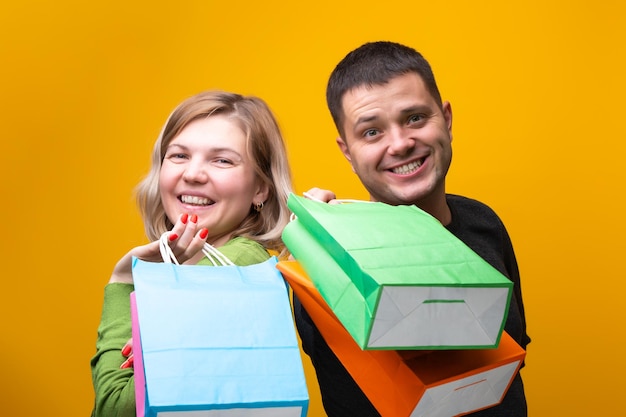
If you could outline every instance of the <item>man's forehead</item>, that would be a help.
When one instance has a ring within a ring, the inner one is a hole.
[[[396,76],[384,82],[378,83],[363,83],[354,86],[344,92],[342,96],[342,102],[345,102],[347,98],[355,96],[389,92],[411,89],[417,91],[430,95],[430,93],[422,77],[417,72],[410,72]]]
[[[401,113],[408,112],[414,109],[421,107],[435,104],[435,100],[426,88],[420,76],[416,75],[409,77],[397,77],[384,84],[368,85],[364,84],[348,91],[344,94],[342,102],[342,108],[345,117],[351,117],[366,113],[375,113],[378,111],[386,112],[391,111]]]

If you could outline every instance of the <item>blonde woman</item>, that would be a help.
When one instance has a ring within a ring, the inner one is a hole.
[[[129,294],[134,290],[131,269],[131,257],[154,262],[161,261],[158,239],[164,232],[169,232],[168,242],[180,264],[212,264],[201,250],[205,242],[210,243],[237,265],[246,265],[263,262],[270,257],[268,250],[278,254],[285,251],[281,238],[282,229],[290,218],[286,202],[291,187],[291,177],[284,142],[278,125],[269,107],[259,98],[219,91],[210,91],[195,95],[182,102],[169,116],[153,149],[151,171],[137,187],[137,199],[147,235],[151,243],[131,249],[116,265],[105,289],[103,308],[96,347],[97,351],[91,362],[92,376],[95,392],[95,403],[92,416],[135,416],[136,411],[132,358],[131,322]]]

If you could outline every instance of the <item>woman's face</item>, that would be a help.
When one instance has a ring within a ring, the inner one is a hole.
[[[182,130],[167,146],[159,177],[159,189],[166,216],[174,224],[181,214],[198,215],[198,228],[205,227],[209,232],[207,241],[216,246],[221,246],[231,238],[232,233],[249,214],[253,204],[265,201],[269,190],[255,175],[253,162],[246,151],[246,136],[236,123],[225,116],[217,115],[193,121]]]

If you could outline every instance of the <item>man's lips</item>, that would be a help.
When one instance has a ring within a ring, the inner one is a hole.
[[[390,171],[396,174],[403,175],[407,175],[412,173],[418,170],[422,165],[425,159],[426,158],[420,158],[419,160],[413,161],[403,165],[392,168]]]

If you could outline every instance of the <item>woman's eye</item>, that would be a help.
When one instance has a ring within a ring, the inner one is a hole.
[[[215,162],[216,163],[222,165],[232,165],[232,161],[228,159],[224,158],[218,158],[214,160]]]

